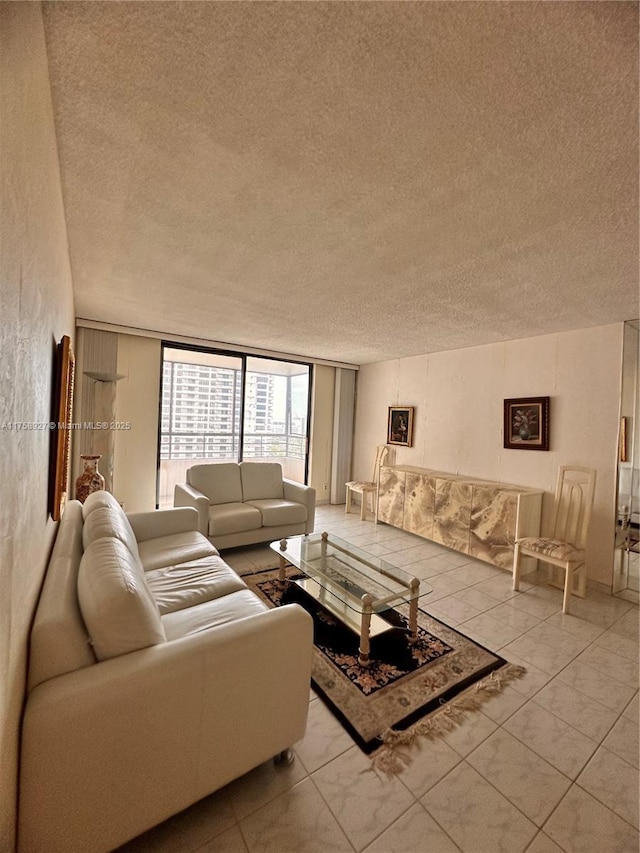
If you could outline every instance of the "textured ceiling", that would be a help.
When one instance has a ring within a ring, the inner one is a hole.
[[[82,318],[353,363],[362,363],[620,321],[638,316],[638,10],[636,2],[484,2],[142,2],[45,2],[43,6],[77,313]]]

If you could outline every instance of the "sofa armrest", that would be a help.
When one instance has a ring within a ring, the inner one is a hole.
[[[90,666],[45,682],[31,692],[26,705],[22,735],[19,825],[19,851],[110,850],[224,785],[303,738],[308,710],[312,645],[312,619],[297,605],[287,605]]]
[[[198,529],[198,516],[193,507],[181,507],[155,511],[129,513],[127,515],[137,541],[139,542],[183,532],[194,531]]]
[[[315,505],[316,493],[315,488],[283,478],[284,492],[284,499],[304,504],[307,508],[307,519],[305,525],[305,533],[312,533],[314,529],[315,519]]]
[[[198,514],[198,529],[203,535],[208,536],[208,521],[210,502],[208,497],[201,492],[190,485],[186,484],[176,484],[174,488],[174,507],[191,507],[195,508]]]

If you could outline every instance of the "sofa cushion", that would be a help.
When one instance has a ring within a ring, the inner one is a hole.
[[[281,465],[277,463],[251,462],[241,462],[239,466],[242,480],[242,500],[248,501],[283,497],[284,491]]]
[[[100,538],[90,544],[82,557],[78,575],[78,597],[82,616],[90,636],[94,651],[98,660],[103,660],[163,642],[165,637],[158,607],[147,586],[142,568],[124,543],[116,538]]]
[[[258,508],[247,504],[238,502],[209,506],[209,536],[212,537],[258,529],[262,526],[262,516]]]
[[[149,571],[145,575],[148,586],[158,606],[161,615],[197,605],[247,588],[245,583],[218,555]]]
[[[162,622],[168,641],[234,622],[240,619],[260,614],[269,609],[254,593],[246,589],[234,592],[217,599],[186,609],[170,613],[162,617]]]
[[[259,509],[262,517],[262,525],[266,527],[283,526],[283,525],[304,523],[307,518],[307,508],[305,505],[281,499],[266,499],[262,500],[253,500],[248,502],[249,505],[254,506]]]
[[[105,490],[100,490],[89,495],[84,502],[82,511],[84,520],[94,510],[98,508],[105,507],[122,510],[121,505],[111,493]]]
[[[237,462],[229,463],[206,464],[193,466],[187,470],[187,482],[208,497],[211,504],[229,503],[243,500],[239,466]]]
[[[144,570],[149,571],[176,564],[196,560],[200,558],[217,556],[217,549],[200,533],[196,531],[186,531],[139,542],[137,547]]]
[[[85,551],[92,542],[105,537],[115,537],[124,543],[135,558],[139,560],[139,553],[138,544],[126,514],[118,504],[117,508],[105,505],[95,507],[85,518],[82,535],[83,547]]]

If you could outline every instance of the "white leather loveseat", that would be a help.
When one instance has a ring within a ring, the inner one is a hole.
[[[269,610],[196,529],[197,514],[190,508],[126,515],[110,494],[98,491],[82,505],[75,500],[67,503],[48,565],[31,635],[27,694],[21,739],[18,823],[19,853],[91,853],[112,849],[205,796],[273,756],[283,752],[304,735],[308,708],[312,643],[312,619],[296,604]]]
[[[174,507],[192,506],[198,511],[198,530],[210,538],[217,548],[222,549],[275,540],[284,537],[313,532],[315,517],[315,489],[283,478],[281,465],[275,462],[238,462],[194,465],[186,471],[187,484],[177,484],[174,489]]]

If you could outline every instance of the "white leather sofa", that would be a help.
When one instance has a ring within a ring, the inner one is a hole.
[[[211,543],[196,530],[197,514],[189,507],[127,516],[108,492],[97,492],[82,505],[75,500],[67,503],[48,566],[31,633],[27,693],[21,739],[18,821],[19,853],[97,853],[115,848],[291,746],[304,735],[308,708],[312,643],[312,619],[296,604],[269,610],[221,558]]]
[[[194,465],[186,471],[186,484],[177,484],[174,489],[174,507],[194,507],[198,513],[198,530],[209,537],[218,549],[222,549],[275,540],[285,537],[313,532],[315,517],[315,489],[283,478],[281,465],[277,463],[253,462],[238,462]]]

